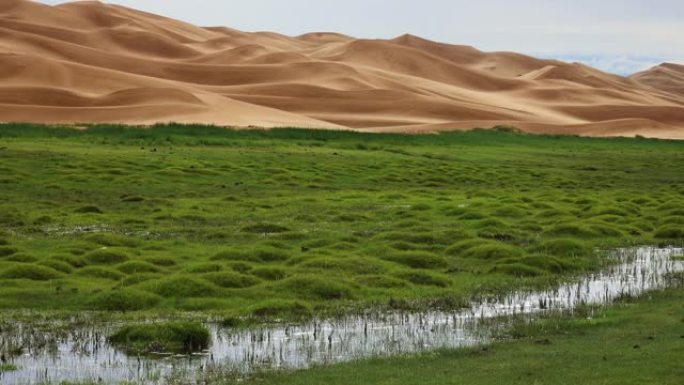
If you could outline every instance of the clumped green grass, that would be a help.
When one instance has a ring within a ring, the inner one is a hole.
[[[684,225],[666,225],[657,229],[655,233],[655,237],[663,239],[684,240]]]
[[[227,288],[245,288],[257,285],[261,281],[254,277],[232,272],[216,272],[214,273],[208,273],[202,276],[203,278],[212,283],[220,287]]]
[[[249,310],[250,315],[262,318],[275,319],[283,317],[287,319],[308,318],[313,314],[312,308],[305,302],[294,300],[266,300],[250,307]]]
[[[72,273],[74,271],[74,267],[68,263],[63,261],[52,259],[48,259],[42,261],[37,264],[47,267],[63,273],[68,274]]]
[[[514,261],[509,261],[511,262],[497,264],[496,266],[492,268],[492,271],[502,273],[519,277],[531,277],[543,275],[547,272],[542,269],[530,265],[522,262]]]
[[[384,257],[386,259],[393,262],[417,269],[438,269],[445,268],[448,264],[446,258],[432,253],[420,251],[407,251],[405,252],[400,252],[392,253]]]
[[[126,274],[145,273],[155,273],[160,271],[160,268],[148,262],[140,261],[129,261],[120,264],[116,266],[116,269]]]
[[[217,296],[220,292],[216,286],[201,278],[196,278],[192,276],[174,276],[176,277],[164,278],[159,280],[147,281],[140,286],[140,289],[147,290],[162,296],[170,298],[201,297],[212,297]]]
[[[0,374],[4,373],[5,372],[10,372],[18,370],[18,368],[15,364],[7,363],[0,363]]]
[[[286,227],[274,224],[262,223],[260,224],[256,224],[247,226],[242,229],[242,231],[250,233],[263,234],[268,234],[283,233],[289,231],[290,229]]]
[[[86,255],[85,259],[88,263],[93,264],[109,265],[122,263],[129,260],[129,256],[125,253],[121,251],[117,250],[105,249],[101,249],[92,252]]]
[[[535,136],[506,131],[479,131],[424,135],[369,134],[291,129],[243,131],[201,126],[161,125],[146,129],[107,125],[90,126],[87,130],[33,125],[7,124],[0,126],[0,169],[5,180],[0,191],[0,307],[75,311],[117,308],[124,311],[165,312],[171,310],[193,310],[239,317],[281,317],[308,313],[292,303],[316,312],[357,307],[422,304],[434,299],[459,301],[472,295],[523,285],[535,285],[600,267],[605,254],[593,250],[640,244],[677,245],[684,244],[684,143],[671,141]]]
[[[255,249],[237,250],[224,250],[214,255],[211,259],[217,261],[237,261],[260,262],[269,262],[284,261],[288,259],[289,255],[283,251],[273,247],[260,247]]]
[[[80,207],[73,211],[76,213],[87,214],[103,214],[102,210],[95,206],[89,205],[91,206],[86,206]]]
[[[0,278],[11,279],[24,279],[34,281],[48,281],[57,278],[61,275],[57,270],[49,267],[30,264],[18,264],[5,269],[0,272]]]
[[[334,279],[325,278],[313,275],[298,275],[284,280],[277,284],[278,289],[289,291],[302,298],[318,300],[329,300],[350,299],[352,296],[352,288],[347,284]]]
[[[38,258],[34,256],[22,253],[17,253],[5,258],[5,261],[10,262],[15,262],[29,264],[36,262],[38,262]]]
[[[166,323],[159,323],[135,325],[126,326],[109,337],[109,341],[113,344],[133,354],[168,353],[190,353],[202,351],[208,347],[210,343],[210,334],[208,329],[203,325],[199,323],[183,322],[170,322]]]
[[[412,271],[408,272],[402,272],[397,274],[397,277],[404,280],[420,286],[426,286],[447,287],[450,285],[450,281],[446,277],[427,271]]]
[[[7,246],[3,246],[1,247],[0,248],[0,258],[9,256],[14,254],[18,252],[19,250],[16,248]]]
[[[155,306],[161,301],[160,297],[151,293],[137,290],[125,289],[115,289],[96,295],[91,301],[91,305],[95,310],[108,311],[134,311],[148,309]]]
[[[140,242],[130,237],[106,233],[98,233],[87,236],[83,239],[103,246],[114,247],[135,247],[140,245]]]
[[[514,258],[523,255],[523,251],[515,247],[504,244],[485,244],[477,246],[468,249],[463,255],[464,257],[471,258],[489,260],[494,260],[506,258]]]
[[[250,271],[254,276],[270,281],[278,281],[286,278],[288,274],[286,269],[278,267],[260,267]]]
[[[159,273],[133,273],[135,274],[130,274],[125,277],[121,279],[116,287],[126,287],[136,285],[145,282],[153,280],[157,280],[163,277],[163,274]]]
[[[551,239],[541,243],[539,249],[551,255],[563,257],[568,257],[589,256],[592,251],[590,247],[586,243],[579,240],[564,238],[558,239]]]

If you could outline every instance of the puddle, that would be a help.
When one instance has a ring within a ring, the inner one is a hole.
[[[51,323],[47,329],[38,325],[20,324],[4,325],[0,333],[0,352],[7,354],[16,347],[22,347],[22,353],[10,360],[19,367],[17,371],[0,374],[0,383],[4,385],[94,381],[109,384],[136,382],[148,384],[163,384],[169,375],[186,383],[196,383],[198,379],[218,368],[245,371],[268,368],[304,368],[317,364],[326,364],[367,357],[417,352],[439,348],[467,346],[486,342],[485,320],[495,317],[525,314],[532,315],[550,311],[571,310],[582,304],[608,304],[622,295],[638,295],[647,291],[667,287],[667,273],[684,271],[684,261],[675,261],[671,257],[682,253],[682,249],[637,248],[616,250],[615,256],[620,262],[602,272],[587,276],[575,282],[542,292],[519,292],[478,303],[465,310],[449,312],[404,313],[398,312],[349,317],[300,325],[283,325],[236,331],[209,324],[213,342],[209,350],[200,355],[155,359],[130,357],[108,345],[105,338],[121,325],[99,324],[84,326]]]

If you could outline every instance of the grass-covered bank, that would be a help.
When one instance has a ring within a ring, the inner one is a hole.
[[[600,254],[591,253],[593,248],[635,244],[680,244],[684,233],[684,142],[635,139],[592,139],[536,136],[484,131],[418,136],[299,130],[237,131],[195,126],[159,126],[149,130],[112,126],[97,126],[84,130],[25,125],[4,125],[0,127],[0,308],[165,312],[174,310],[216,312],[229,316],[280,317],[306,317],[319,311],[371,303],[383,306],[457,306],[471,294],[555,281],[559,275],[577,273],[600,266]]]
[[[556,318],[513,329],[510,333],[515,339],[482,348],[451,350],[415,356],[367,360],[289,373],[266,374],[242,383],[247,384],[309,385],[314,384],[359,385],[446,384],[552,384],[641,385],[645,384],[680,385],[684,377],[682,358],[684,354],[684,289],[673,289],[636,300],[624,300],[612,308],[597,311],[592,317],[581,315],[575,318]]]

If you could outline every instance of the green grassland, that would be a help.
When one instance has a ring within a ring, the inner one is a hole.
[[[85,310],[158,312],[191,311],[257,319],[308,317],[313,313],[347,311],[364,307],[460,306],[469,297],[527,285],[541,285],[603,265],[604,255],[593,248],[649,244],[681,244],[684,240],[684,143],[672,141],[535,136],[497,130],[420,136],[286,129],[266,131],[238,131],[200,126],[165,125],[147,129],[113,126],[94,126],[84,129],[9,124],[0,126],[0,308],[75,311]]]
[[[404,357],[381,358],[317,368],[299,372],[267,374],[236,383],[268,385],[353,384],[395,385],[408,384],[442,385],[459,384],[485,385],[490,384],[541,384],[632,385],[652,384],[665,385],[680,385],[684,379],[684,290],[678,289],[653,294],[650,298],[624,300],[615,307],[597,311],[590,317],[581,313],[575,318],[552,318],[530,324],[522,323],[507,332],[512,339],[485,347],[449,350]]]

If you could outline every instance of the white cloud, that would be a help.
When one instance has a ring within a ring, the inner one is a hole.
[[[671,60],[667,57],[643,56],[611,55],[583,55],[559,54],[552,57],[565,61],[572,62],[578,62],[600,69],[604,71],[621,75],[628,75],[648,69],[664,62],[680,62],[677,60]]]

